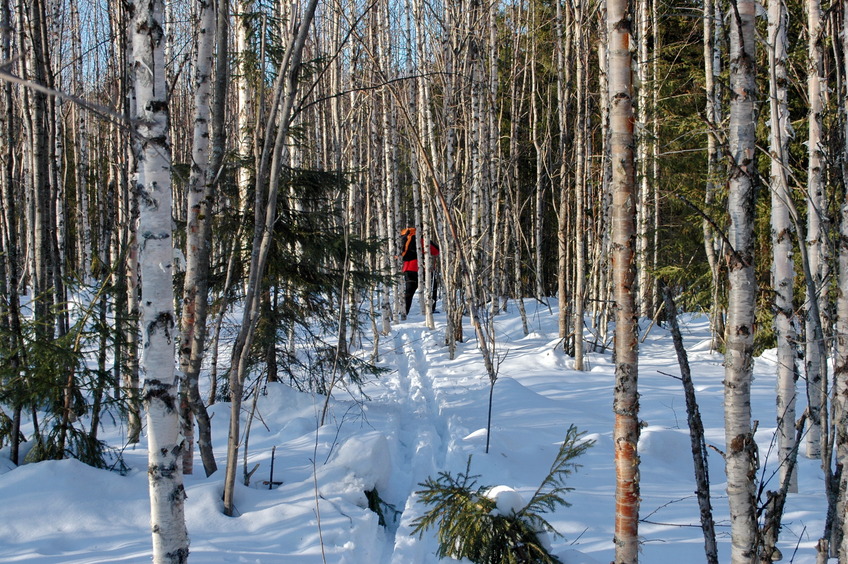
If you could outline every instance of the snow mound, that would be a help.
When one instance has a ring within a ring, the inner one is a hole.
[[[492,513],[493,515],[514,516],[526,506],[526,503],[522,496],[519,492],[508,486],[503,485],[499,485],[489,489],[484,495],[496,503],[496,508]]]
[[[664,463],[677,469],[682,464],[692,465],[691,442],[688,430],[680,430],[649,426],[641,432],[638,449],[641,457],[651,457],[654,461]]]
[[[388,485],[392,469],[392,464],[387,437],[381,433],[375,431],[349,438],[339,448],[337,454],[322,473],[343,476],[345,481],[360,491],[385,489]]]

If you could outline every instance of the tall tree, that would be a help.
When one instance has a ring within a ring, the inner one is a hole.
[[[276,210],[283,165],[287,160],[285,153],[289,141],[288,136],[301,72],[302,57],[318,0],[309,0],[302,13],[298,13],[296,4],[288,24],[285,54],[279,65],[272,109],[266,121],[265,143],[256,176],[255,197],[256,201],[254,234],[242,323],[233,348],[230,376],[231,414],[228,438],[227,462],[224,489],[224,513],[231,517],[234,513],[235,480],[240,440],[240,420],[243,389],[248,369],[249,352],[254,338],[259,316],[261,292],[260,284],[266,268],[277,218]],[[271,134],[274,123],[278,124],[275,136]]]
[[[731,520],[731,563],[738,564],[754,562],[758,532],[754,481],[757,467],[757,450],[752,426],[750,402],[753,362],[754,312],[756,296],[756,283],[754,267],[754,183],[756,175],[756,43],[755,20],[756,3],[751,0],[736,0],[731,7],[730,36],[730,83],[731,93],[729,135],[730,172],[728,182],[729,248],[727,255],[729,284],[725,366],[725,456],[728,496]]]
[[[615,376],[616,382],[613,403],[615,418],[613,437],[615,448],[616,482],[615,553],[616,564],[638,563],[639,463],[637,447],[640,432],[638,392],[638,312],[635,297],[636,191],[633,145],[634,141],[633,94],[631,69],[632,59],[630,45],[633,23],[629,3],[624,0],[606,0],[607,19],[608,79],[609,96],[612,238],[611,262],[615,308]]]
[[[131,22],[137,108],[136,133],[141,140],[136,196],[140,203],[139,225],[140,249],[139,256],[142,299],[141,312],[142,355],[140,365],[143,382],[142,398],[147,414],[147,422],[153,558],[155,563],[180,563],[188,561],[189,544],[184,515],[184,490],[181,467],[182,446],[178,406],[178,382],[174,366],[176,326],[173,297],[173,244],[171,220],[172,206],[168,99],[164,52],[164,3],[160,0],[134,3]]]
[[[707,138],[707,174],[705,190],[705,203],[708,210],[713,205],[721,182],[720,166],[722,150],[719,129],[722,120],[721,73],[722,50],[721,42],[724,35],[722,3],[715,0],[704,0],[703,33],[706,101],[705,114],[709,130]],[[722,242],[708,217],[702,220],[703,241],[711,276],[711,291],[710,322],[713,340],[712,348],[719,349],[724,336],[724,309],[720,300],[722,282],[720,276],[719,254]]]
[[[198,381],[205,348],[211,238],[211,209],[215,171],[210,169],[210,137],[212,74],[215,59],[216,27],[216,0],[202,0],[199,4],[197,46],[195,109],[191,168],[187,193],[186,268],[184,283],[179,350],[179,362],[183,377],[182,395],[186,404],[183,424],[186,443],[183,473],[192,474],[193,450],[193,432],[192,415],[197,418],[201,456],[207,476],[215,472],[217,467],[212,451],[210,419],[200,395]]]
[[[807,286],[806,305],[806,341],[805,360],[808,406],[810,422],[806,446],[806,455],[811,458],[820,458],[822,450],[822,408],[825,401],[827,363],[816,329],[817,324],[823,325],[822,313],[827,308],[821,307],[826,301],[827,285],[825,281],[827,274],[825,219],[826,215],[823,176],[823,132],[822,127],[824,90],[828,87],[824,76],[823,49],[823,20],[820,0],[807,0],[808,64],[807,82],[809,106],[808,119],[807,216],[806,242],[809,267],[814,283]]]
[[[848,473],[843,469],[848,468],[848,289],[848,230],[848,190],[843,195],[840,211],[840,221],[837,251],[838,279],[836,302],[836,311],[834,361],[833,423],[835,430],[834,443],[836,464],[842,466],[841,481],[838,491],[843,494],[836,504],[835,524],[833,528],[834,538],[828,540],[832,546],[828,547],[831,553],[837,552],[840,562],[848,561],[848,537],[844,530],[848,517],[848,503],[845,498],[848,485]],[[842,4],[843,18],[842,22],[843,76],[848,76],[848,59],[845,55],[848,44],[848,18],[843,16],[848,13],[848,0],[843,0]],[[843,151],[848,150],[848,118],[843,123]],[[843,88],[841,103],[843,112],[848,112],[848,89]],[[848,185],[848,168],[843,164],[843,184]],[[828,503],[834,505],[832,499]]]
[[[786,479],[789,466],[788,461],[792,456],[795,443],[795,409],[797,370],[796,338],[793,300],[795,275],[792,255],[793,247],[793,227],[790,216],[791,205],[787,174],[790,138],[793,134],[789,120],[788,97],[787,93],[788,83],[786,66],[788,45],[787,40],[787,12],[784,0],[770,0],[768,8],[768,44],[770,103],[770,152],[771,156],[770,181],[772,246],[773,250],[772,265],[775,316],[774,326],[777,337],[777,437],[782,481]],[[792,481],[789,489],[797,492],[797,478],[794,472],[790,477]]]

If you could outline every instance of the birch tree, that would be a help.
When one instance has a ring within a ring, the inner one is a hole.
[[[833,528],[841,535],[841,542],[832,548],[838,550],[839,562],[848,562],[848,535],[844,534],[845,523],[848,522],[848,504],[845,499],[848,476],[844,470],[848,465],[848,193],[842,201],[838,251],[838,282],[836,328],[836,340],[834,364],[834,409],[833,420],[836,433],[835,440],[837,465],[841,465],[843,469],[841,486],[839,490],[842,494],[837,513],[838,526]],[[848,41],[848,36],[843,40]]]
[[[171,221],[172,202],[169,127],[164,51],[163,1],[135,3],[131,22],[137,105],[136,133],[141,140],[136,196],[140,205],[139,225],[140,249],[139,256],[142,299],[141,314],[142,354],[140,363],[143,385],[142,399],[147,413],[147,422],[153,559],[155,563],[180,563],[188,561],[189,545],[184,516],[184,490],[181,468],[182,444],[177,400],[178,382],[174,367],[176,328],[173,298],[173,245]]]
[[[210,126],[211,110],[210,101],[212,85],[211,76],[215,57],[216,17],[215,0],[203,0],[199,2],[195,99],[195,116],[193,132],[192,158],[187,198],[186,268],[183,294],[179,354],[180,368],[183,374],[183,395],[187,404],[183,425],[186,444],[183,468],[186,474],[192,473],[193,451],[193,427],[191,415],[197,418],[200,439],[199,444],[202,459],[207,477],[217,470],[211,443],[211,424],[199,392],[198,379],[205,346],[208,302],[209,263],[211,240],[211,206],[214,171],[210,171]]]
[[[720,93],[721,57],[721,43],[723,35],[723,20],[722,3],[716,0],[704,0],[703,32],[706,100],[705,114],[709,130],[707,138],[707,177],[705,189],[705,203],[708,210],[713,204],[720,185],[716,182],[720,177],[721,143],[718,132],[722,118],[722,102]],[[702,225],[704,236],[704,245],[711,276],[711,295],[710,322],[713,341],[712,348],[719,349],[723,338],[724,330],[723,308],[720,300],[722,283],[720,277],[719,255],[721,242],[708,218],[704,218]]]
[[[737,0],[732,5],[730,27],[730,83],[731,93],[729,135],[730,172],[728,181],[729,249],[726,255],[729,285],[725,364],[725,460],[731,523],[731,563],[738,564],[753,562],[756,557],[758,531],[754,480],[758,463],[751,417],[751,391],[753,359],[754,315],[756,284],[754,268],[754,180],[756,173],[756,75],[755,2],[751,0]]]
[[[787,93],[788,81],[786,68],[787,52],[787,13],[785,3],[781,0],[770,0],[768,8],[768,44],[770,103],[770,147],[771,159],[770,178],[772,249],[773,253],[772,264],[775,315],[774,326],[777,338],[777,430],[778,448],[781,472],[781,483],[787,478],[788,460],[792,457],[795,444],[795,403],[797,374],[795,344],[797,337],[794,327],[793,289],[795,277],[793,259],[793,227],[790,216],[790,195],[787,178],[789,143],[793,133],[790,125]],[[797,492],[797,478],[794,472],[791,477],[790,491]]]
[[[615,309],[615,376],[616,382],[613,403],[615,422],[613,433],[616,473],[615,557],[617,564],[638,563],[639,463],[637,447],[639,437],[638,368],[638,314],[635,298],[636,193],[633,146],[633,100],[630,45],[633,22],[628,3],[623,0],[606,0],[607,21],[608,75],[610,133],[610,153],[612,208],[612,247],[611,260]]]
[[[806,455],[811,458],[820,458],[822,450],[822,424],[821,417],[826,385],[826,364],[815,326],[822,323],[821,311],[826,299],[826,279],[827,262],[825,258],[825,229],[823,224],[825,215],[823,175],[823,139],[822,135],[823,91],[826,87],[823,66],[822,40],[823,26],[820,0],[808,0],[806,4],[807,12],[808,54],[807,84],[809,105],[808,121],[807,212],[806,243],[810,271],[813,277],[813,285],[808,285],[805,305],[806,327],[805,363],[807,382],[807,395],[810,424],[807,436]],[[817,305],[811,304],[815,300]]]
[[[837,250],[838,280],[838,289],[836,299],[836,310],[834,360],[833,424],[835,429],[834,443],[836,464],[843,467],[839,491],[843,493],[842,498],[836,505],[836,523],[833,529],[835,537],[827,540],[833,542],[829,552],[837,552],[840,562],[848,562],[848,537],[843,530],[848,519],[848,505],[845,498],[848,485],[848,474],[844,469],[848,467],[848,192],[846,192],[841,203],[839,233]],[[842,91],[843,133],[843,151],[848,151],[848,88]],[[848,18],[843,17],[841,34],[843,53],[848,46]],[[848,74],[848,57],[843,56],[843,71]],[[848,0],[842,0],[843,14],[848,13]],[[848,169],[843,164],[843,183],[848,179]]]

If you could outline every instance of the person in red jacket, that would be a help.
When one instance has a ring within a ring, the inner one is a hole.
[[[408,316],[414,296],[419,284],[418,271],[419,271],[418,260],[418,251],[419,247],[416,240],[416,229],[412,227],[401,230],[401,258],[403,262],[402,273],[403,271],[405,282],[405,311]],[[439,256],[439,249],[435,242],[431,241],[429,247],[431,256]],[[435,312],[435,301],[437,285],[434,279],[433,290],[433,307]],[[423,241],[421,245],[421,250],[423,250]]]

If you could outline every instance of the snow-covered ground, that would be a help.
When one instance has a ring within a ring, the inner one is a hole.
[[[238,486],[236,496],[237,518],[223,516],[221,500],[229,404],[212,406],[215,451],[221,470],[205,479],[198,456],[195,475],[185,477],[188,496],[186,510],[193,562],[393,564],[436,563],[435,531],[411,537],[411,522],[425,511],[415,495],[419,483],[441,471],[464,472],[469,455],[479,484],[509,486],[529,498],[548,471],[569,426],[573,424],[597,442],[579,461],[582,468],[568,479],[570,507],[560,508],[547,519],[563,536],[553,539],[553,551],[567,564],[602,564],[613,560],[614,490],[615,481],[612,450],[613,367],[610,354],[588,354],[586,371],[578,372],[558,345],[556,307],[527,300],[531,334],[524,336],[515,306],[498,318],[496,352],[501,361],[495,392],[490,454],[484,454],[489,383],[470,328],[453,361],[448,358],[442,322],[433,332],[425,328],[420,314],[394,326],[391,336],[381,339],[381,365],[390,371],[364,387],[368,402],[354,390],[336,389],[326,425],[316,428],[323,400],[282,385],[270,385],[258,405],[249,440],[248,468],[258,465],[250,487]],[[78,563],[147,562],[151,556],[145,448],[141,445],[123,451],[131,471],[125,476],[69,460],[10,467],[7,449],[0,451],[0,562]],[[676,358],[669,333],[654,325],[640,349],[641,436],[641,561],[649,563],[700,562],[704,560],[683,395]],[[799,492],[788,499],[780,545],[785,562],[815,563],[815,543],[824,528],[825,500],[819,461],[799,460]],[[681,321],[709,444],[723,449],[723,357],[709,351],[708,324],[704,317],[684,316]],[[775,366],[768,354],[756,360],[752,401],[762,461],[761,473],[775,490],[774,422]],[[710,451],[710,471],[721,562],[729,560],[729,528],[722,460],[717,452]],[[400,513],[384,529],[367,506],[365,490],[374,489]],[[120,448],[123,429],[108,427],[103,435]],[[268,490],[273,446],[276,450],[273,479],[283,484]]]

